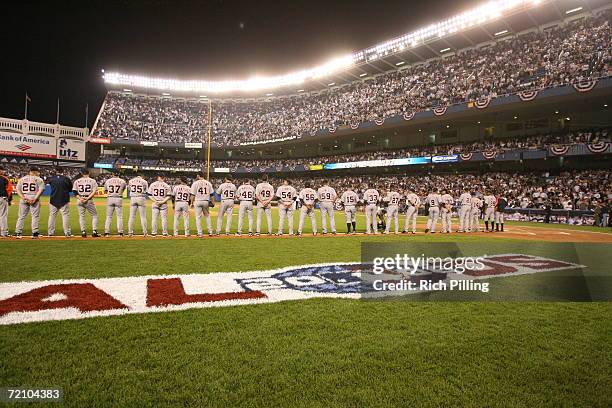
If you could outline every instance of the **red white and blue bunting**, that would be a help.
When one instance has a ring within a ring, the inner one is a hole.
[[[351,123],[350,126],[351,129],[355,130],[359,128],[360,124],[361,123]]]
[[[493,159],[497,156],[497,152],[493,150],[494,151],[483,151],[482,154],[485,159],[489,160]]]
[[[566,155],[569,150],[570,146],[568,145],[550,145],[549,150],[552,155],[559,156]]]
[[[599,154],[606,152],[608,150],[610,143],[601,141],[595,143],[587,144],[587,147],[592,153]]]
[[[403,117],[404,120],[409,121],[413,119],[415,115],[415,113],[414,111],[410,111],[408,112],[404,112]]]
[[[335,133],[337,129],[338,128],[334,125],[331,125],[328,129],[329,132],[331,133]]]
[[[474,102],[474,106],[479,109],[483,109],[488,107],[491,101],[491,97],[489,96],[485,98],[478,99],[475,101]]]
[[[433,111],[434,115],[439,116],[444,115],[446,112],[448,107],[446,106],[439,106],[434,108],[433,107]]]
[[[579,92],[588,92],[592,90],[596,85],[598,81],[597,79],[593,79],[591,80],[587,80],[574,83],[573,84],[574,89]]]
[[[460,156],[461,160],[464,161],[470,161],[472,158],[473,154],[471,153],[461,153]]]
[[[538,90],[530,90],[526,91],[522,91],[518,93],[519,98],[523,101],[525,102],[534,100],[537,96],[539,92]]]
[[[375,124],[379,126],[383,125],[385,121],[385,118],[377,118],[375,119],[374,120]]]

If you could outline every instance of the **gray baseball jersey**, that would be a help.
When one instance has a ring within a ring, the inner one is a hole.
[[[210,201],[210,197],[213,192],[213,188],[212,184],[208,181],[203,179],[199,179],[194,182],[191,187],[191,194],[195,197],[195,201]]]
[[[82,177],[74,181],[73,186],[73,190],[77,192],[78,196],[82,198],[85,198],[89,196],[97,190],[98,186],[97,182],[93,179],[89,177]]]
[[[44,191],[45,185],[44,181],[38,176],[27,175],[18,180],[16,190],[22,194],[26,199],[33,199],[40,193],[38,192]]]
[[[113,177],[109,179],[104,183],[104,188],[106,192],[108,197],[122,197],[123,193],[127,186],[125,181],[122,179],[117,177]]]
[[[130,193],[130,197],[146,197],[148,189],[148,182],[141,177],[136,177],[129,180],[128,184],[128,188]]]

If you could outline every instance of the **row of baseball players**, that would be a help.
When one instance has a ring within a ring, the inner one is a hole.
[[[151,185],[141,175],[126,181],[115,175],[103,183],[107,199],[105,230],[104,235],[109,236],[113,216],[116,215],[118,234],[123,236],[123,214],[122,199],[125,189],[130,191],[130,210],[128,224],[128,234],[132,237],[134,223],[138,212],[143,233],[147,235],[146,199],[152,199],[152,215],[151,236],[157,235],[158,220],[161,219],[161,229],[164,236],[168,235],[168,205],[170,201],[174,204],[174,235],[179,235],[179,221],[182,217],[185,236],[189,234],[189,207],[195,208],[196,229],[199,237],[203,235],[201,217],[206,218],[208,235],[221,234],[225,216],[225,235],[229,234],[235,201],[239,201],[238,236],[242,233],[243,219],[248,217],[248,233],[253,235],[253,209],[257,208],[256,235],[260,235],[262,215],[266,215],[268,235],[272,233],[271,201],[277,199],[279,211],[279,226],[277,235],[283,235],[286,219],[289,234],[293,234],[293,212],[297,202],[300,212],[297,235],[301,235],[305,219],[310,218],[313,234],[317,233],[314,205],[318,204],[321,214],[323,235],[327,233],[328,219],[331,233],[335,234],[334,203],[339,199],[346,217],[347,233],[356,233],[356,207],[361,203],[365,205],[366,234],[377,233],[377,213],[384,206],[387,221],[385,233],[390,233],[391,223],[395,223],[395,233],[399,233],[399,216],[400,204],[404,197],[391,189],[384,198],[371,184],[361,198],[350,187],[339,197],[334,189],[326,183],[315,191],[307,182],[299,194],[288,179],[276,189],[267,181],[267,177],[254,187],[248,180],[238,187],[228,179],[215,189],[202,173],[189,187],[185,178],[177,185],[171,188],[160,175]],[[31,213],[33,237],[38,237],[38,227],[40,215],[40,198],[45,186],[36,169],[32,169],[29,174],[19,180],[16,190],[20,198],[16,235],[20,239],[26,216]],[[93,199],[98,189],[98,183],[83,169],[81,176],[72,183],[71,189],[77,197],[77,207],[82,237],[87,237],[85,213],[92,215],[93,237],[99,236],[97,231],[98,215]],[[443,232],[451,232],[451,208],[455,200],[444,192],[441,196],[436,190],[425,198],[429,214],[426,232],[435,232],[437,221],[441,216]],[[483,201],[473,193],[464,192],[459,199],[459,232],[479,231],[478,221]],[[53,203],[53,198],[50,203],[48,230],[49,235],[54,235],[57,213],[62,215],[65,236],[71,236],[68,202]],[[416,232],[416,218],[422,200],[410,191],[405,197],[407,206],[405,223],[403,232]],[[491,220],[491,231],[494,222],[503,229],[503,209],[495,196],[484,197],[486,203],[485,220],[487,231]],[[213,232],[209,209],[214,206],[213,196],[215,192],[220,196],[216,230]],[[6,220],[0,225],[4,236],[8,230]]]

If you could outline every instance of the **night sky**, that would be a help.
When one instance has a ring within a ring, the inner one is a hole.
[[[241,79],[255,74],[266,75],[279,74],[314,66],[334,56],[361,49],[455,14],[482,2],[473,0],[399,1],[338,1],[298,0],[282,1],[256,0],[173,1],[169,0],[43,1],[14,0],[2,6],[6,12],[0,32],[3,54],[0,117],[23,118],[25,91],[32,98],[27,114],[30,120],[55,123],[57,98],[61,101],[60,124],[85,126],[85,105],[89,104],[89,127],[93,123],[105,94],[100,69],[191,79]]]

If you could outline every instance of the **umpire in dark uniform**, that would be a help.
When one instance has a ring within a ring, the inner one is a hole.
[[[69,209],[70,195],[72,188],[72,180],[63,174],[63,169],[59,167],[55,170],[55,175],[47,179],[47,184],[51,187],[51,191],[49,208],[48,231],[48,236],[53,236],[55,233],[55,229],[56,219],[58,212],[62,214],[63,230],[65,237],[72,237],[70,222],[70,213]]]

